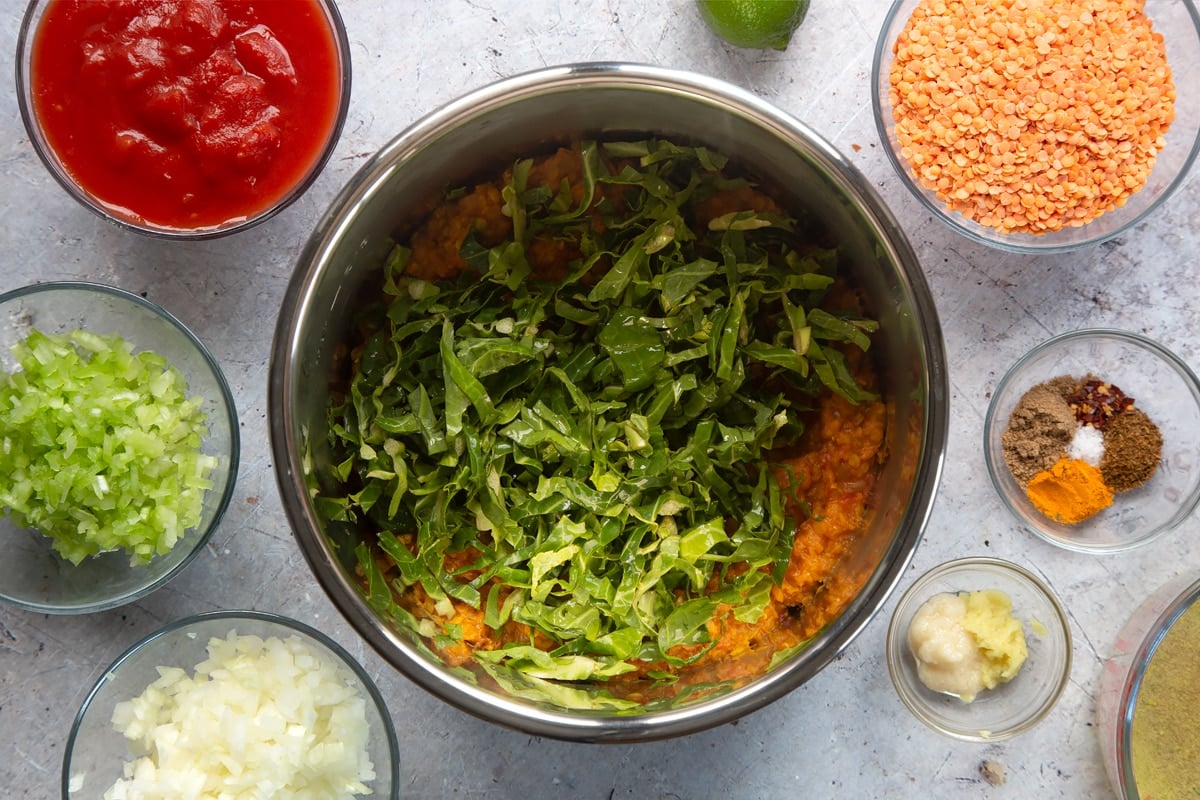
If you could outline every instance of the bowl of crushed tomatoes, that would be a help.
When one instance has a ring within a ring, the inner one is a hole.
[[[925,525],[940,471],[947,421],[945,364],[936,312],[914,255],[888,211],[849,162],[804,125],[736,87],[686,72],[619,64],[586,64],[548,69],[500,81],[433,112],[376,153],[333,203],[300,256],[280,312],[270,370],[270,431],[278,482],[297,542],[319,582],[351,624],[395,668],[443,700],[487,720],[536,735],[582,741],[641,741],[682,735],[731,721],[785,694],[821,670],[874,616],[902,574]]]
[[[346,33],[334,0],[301,0],[252,4],[217,0],[181,3],[167,0],[30,0],[20,28],[16,62],[20,112],[33,148],[56,180],[82,205],[121,227],[165,238],[199,239],[226,235],[265,221],[298,198],[316,179],[336,144],[350,103],[351,64]]]

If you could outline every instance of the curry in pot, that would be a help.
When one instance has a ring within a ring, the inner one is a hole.
[[[411,234],[399,238],[342,359],[330,412],[336,491],[322,490],[315,500],[326,519],[358,528],[360,581],[374,610],[418,637],[425,649],[478,682],[563,708],[636,709],[740,684],[801,648],[852,601],[868,576],[847,563],[872,512],[874,484],[883,462],[886,409],[867,348],[876,329],[853,286],[839,270],[837,249],[814,219],[788,211],[713,151],[659,140],[579,143],[543,157],[521,160],[494,179],[452,192]]]

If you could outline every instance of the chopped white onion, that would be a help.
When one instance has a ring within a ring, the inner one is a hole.
[[[113,715],[113,726],[131,741],[136,757],[124,765],[124,776],[107,789],[104,800],[283,800],[333,800],[371,793],[366,783],[376,776],[367,747],[369,735],[365,699],[354,689],[353,676],[344,665],[330,662],[296,635],[286,639],[240,636],[233,630],[227,637],[210,639],[207,659],[195,667],[194,677],[177,667],[158,667],[160,677],[135,699],[116,704]]]

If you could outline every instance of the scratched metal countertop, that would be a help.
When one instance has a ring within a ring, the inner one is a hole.
[[[63,750],[72,718],[88,689],[112,659],[139,638],[174,619],[207,609],[248,607],[287,614],[322,629],[347,647],[376,678],[398,726],[404,797],[581,798],[955,797],[1092,798],[1111,796],[1095,732],[1095,698],[1103,659],[1131,609],[1166,580],[1200,571],[1200,520],[1195,518],[1144,548],[1123,555],[1088,556],[1057,549],[1017,527],[993,492],[981,456],[982,423],[991,390],[1013,360],[1050,335],[1080,327],[1113,326],[1147,334],[1200,368],[1200,184],[1193,178],[1146,223],[1105,245],[1054,257],[1015,256],[969,242],[930,216],[898,181],[882,150],[870,113],[870,60],[888,5],[884,0],[816,0],[794,43],[782,54],[724,47],[704,27],[689,1],[341,0],[341,9],[352,43],[355,86],[345,131],[330,164],[303,199],[267,223],[231,238],[196,243],[167,243],[119,230],[83,209],[54,183],[31,149],[16,109],[12,60],[22,4],[9,0],[0,15],[0,291],[51,279],[88,279],[143,293],[189,324],[223,365],[241,414],[242,462],[232,505],[206,551],[172,583],[133,605],[85,617],[50,617],[0,605],[0,794],[9,798],[57,798]],[[900,591],[837,661],[791,695],[735,723],[682,739],[626,746],[573,745],[511,732],[461,713],[415,687],[368,649],[325,598],[295,546],[278,497],[267,439],[266,374],[275,313],[301,245],[330,200],[369,155],[426,112],[494,79],[547,65],[604,60],[647,62],[704,73],[741,85],[809,124],[860,167],[902,223],[927,273],[941,316],[949,359],[952,399],[947,465],[926,535],[899,589],[942,560],[965,555],[994,555],[1026,565],[1046,579],[1070,610],[1075,660],[1070,685],[1049,718],[1017,739],[985,745],[954,742],[923,727],[899,704],[883,659],[887,620]],[[996,786],[980,775],[984,760],[1002,766],[1005,782]]]

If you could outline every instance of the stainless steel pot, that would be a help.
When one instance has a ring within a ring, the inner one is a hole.
[[[922,534],[939,480],[946,440],[948,397],[945,356],[935,307],[918,263],[901,229],[866,181],[845,158],[804,125],[743,90],[710,78],[661,68],[621,64],[586,64],[547,69],[504,80],[459,99],[419,121],[376,154],[334,201],[302,252],[284,299],[273,348],[269,387],[270,432],[279,485],[295,537],[319,582],[349,622],[386,660],[425,689],[469,713],[532,734],[581,741],[652,740],[693,732],[736,719],[804,683],[841,651],[877,612],[903,572]],[[730,156],[795,205],[816,213],[840,240],[841,263],[848,264],[882,330],[872,347],[892,409],[886,446],[890,455],[878,485],[878,504],[856,556],[872,573],[848,608],[804,650],[770,672],[727,694],[652,712],[629,715],[573,712],[537,705],[471,685],[413,646],[410,635],[383,622],[367,605],[354,579],[354,541],[326,526],[310,501],[309,486],[324,480],[329,460],[325,448],[327,381],[333,353],[348,331],[348,312],[364,280],[376,272],[396,232],[419,220],[445,189],[579,135],[598,135],[644,133],[705,144]]]

